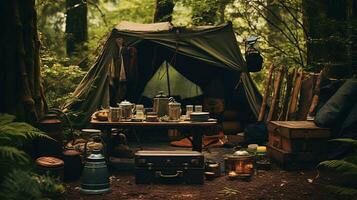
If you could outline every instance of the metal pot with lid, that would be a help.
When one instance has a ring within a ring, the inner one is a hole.
[[[122,118],[124,121],[128,121],[132,119],[133,113],[134,107],[135,109],[135,104],[132,103],[126,100],[123,101],[118,104],[119,106],[122,110]]]
[[[154,97],[153,100],[153,111],[157,113],[158,117],[162,117],[163,116],[168,115],[168,109],[169,97],[166,95],[165,95],[163,91],[159,91],[159,94]]]

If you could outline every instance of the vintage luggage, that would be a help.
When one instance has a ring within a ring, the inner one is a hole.
[[[271,121],[268,123],[269,141],[269,145],[283,150],[287,152],[303,152],[326,151],[327,147],[327,141],[330,137],[330,133],[329,129],[325,128],[320,128],[315,125],[312,121]]]
[[[183,182],[189,184],[203,184],[204,178],[204,157],[202,153],[194,151],[138,151],[135,155],[135,181],[137,184],[162,183],[174,183]]]
[[[313,167],[319,162],[326,159],[327,149],[327,143],[330,136],[330,132],[329,129],[317,127],[312,121],[270,121],[268,124],[269,139],[268,146],[268,152],[270,157],[287,169],[300,169]]]

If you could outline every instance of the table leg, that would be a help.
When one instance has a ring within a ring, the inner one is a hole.
[[[143,150],[143,148],[141,144],[140,140],[137,134],[137,132],[135,128],[132,129],[132,130],[136,139],[137,143],[139,146],[140,150]]]
[[[192,145],[192,150],[195,151],[202,152],[202,134],[201,130],[197,129],[193,129],[193,133],[192,134],[193,138]]]
[[[103,153],[106,158],[107,161],[109,161],[109,159],[112,147],[111,144],[111,128],[100,128],[101,131],[103,135],[102,134],[103,144]]]

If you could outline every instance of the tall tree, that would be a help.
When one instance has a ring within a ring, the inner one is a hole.
[[[0,64],[1,68],[0,79],[0,112],[4,112],[14,114],[20,119],[32,122],[36,121],[43,114],[45,102],[42,93],[40,70],[40,66],[39,51],[40,43],[38,38],[36,13],[35,6],[35,0],[4,0],[0,2],[0,26],[5,28],[2,31],[0,39]]]
[[[66,21],[67,47],[67,55],[71,56],[77,53],[78,48],[83,46],[85,42],[87,42],[88,38],[87,11],[87,0],[66,0],[66,11],[67,9],[66,16]]]
[[[172,20],[172,15],[174,7],[175,4],[174,4],[173,0],[156,0],[155,5],[155,9],[153,22],[167,22],[165,21],[171,22]]]
[[[225,9],[227,5],[233,2],[233,0],[180,0],[182,1],[184,5],[191,7],[192,13],[192,23],[195,25],[212,25],[220,23],[224,23],[225,19]]]
[[[348,2],[351,0],[342,0],[338,1],[332,0],[303,0],[304,14],[304,23],[308,33],[307,52],[308,50],[307,59],[308,65],[309,65],[316,69],[324,67],[329,67],[329,74],[336,77],[336,78],[351,75],[351,55],[350,51],[351,47],[350,45],[351,41],[348,19],[349,18],[348,11]]]

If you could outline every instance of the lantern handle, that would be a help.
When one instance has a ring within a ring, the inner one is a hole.
[[[94,134],[90,136],[89,137],[88,139],[85,143],[84,148],[84,152],[83,152],[85,156],[85,159],[86,157],[87,159],[87,152],[88,150],[87,145],[90,140],[92,140],[96,142],[101,142],[103,145],[103,141],[102,138],[98,135],[94,135]],[[83,162],[86,162],[86,159],[83,160],[85,161]]]

